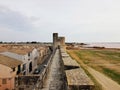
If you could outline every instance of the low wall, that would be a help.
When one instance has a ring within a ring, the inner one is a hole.
[[[70,57],[66,52],[64,48],[60,48],[61,58],[63,62],[64,66],[65,73],[67,78],[68,90],[82,90],[80,89],[87,90],[93,90],[94,86],[94,84],[84,71],[77,62]]]

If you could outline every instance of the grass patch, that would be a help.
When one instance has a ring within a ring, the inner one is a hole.
[[[109,77],[115,81],[119,84],[120,84],[120,73],[114,70],[110,70],[110,69],[103,66],[100,66],[99,64],[102,64],[100,65],[105,64],[107,63],[103,63],[103,62],[107,62],[109,65],[109,63],[114,64],[120,63],[120,52],[116,51],[108,50],[81,50],[79,51],[74,51],[74,52],[80,59],[81,61],[82,59],[83,63],[95,69],[100,72],[104,73],[105,74]],[[98,66],[95,62],[100,62],[99,61],[99,60],[103,61],[99,63],[98,64]]]
[[[80,59],[84,59],[82,60],[88,59],[92,59],[92,57],[97,58],[101,58],[102,59],[116,61],[114,60],[119,61],[120,61],[120,52],[116,51],[108,50],[82,50],[78,51],[75,51],[76,54],[79,55]]]
[[[114,81],[118,82],[119,85],[120,83],[120,74],[113,70],[107,69],[109,68],[101,67],[103,69],[103,73],[112,78]]]
[[[105,58],[103,59],[109,60],[113,60],[120,61],[120,52],[116,51],[106,50],[102,50],[104,51],[96,51],[99,53],[105,55],[101,57]]]

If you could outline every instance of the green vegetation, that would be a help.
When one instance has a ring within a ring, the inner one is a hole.
[[[111,70],[107,68],[102,67],[103,71],[103,73],[110,77],[115,81],[117,81],[120,85],[120,73],[115,72],[117,71]]]
[[[120,51],[118,50],[108,50],[110,49],[106,50],[108,49],[101,50],[97,49],[89,50],[84,49],[86,50],[75,50],[73,51],[79,58],[83,63],[97,70],[98,71],[103,73],[115,81],[120,84]]]
[[[88,59],[86,60],[93,58],[93,57],[98,58],[109,60],[116,60],[120,61],[120,51],[110,50],[80,50],[79,52],[77,51],[74,52],[79,55],[80,59],[85,59],[83,60]]]

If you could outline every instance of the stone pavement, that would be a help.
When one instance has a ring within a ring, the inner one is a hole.
[[[58,49],[57,49],[52,61],[51,65],[49,69],[49,72],[47,76],[46,82],[45,82],[42,90],[66,90],[67,89],[66,78],[64,71],[64,70],[63,66],[64,68],[62,61],[60,57],[60,53]]]

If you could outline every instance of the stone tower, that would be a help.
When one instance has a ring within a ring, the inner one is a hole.
[[[65,45],[65,37],[58,37],[59,44],[57,44],[61,46]]]
[[[58,46],[58,33],[53,33],[53,49],[55,50]]]
[[[57,50],[55,49],[61,47],[66,48],[65,41],[65,37],[58,37],[58,33],[53,33],[53,51]]]

